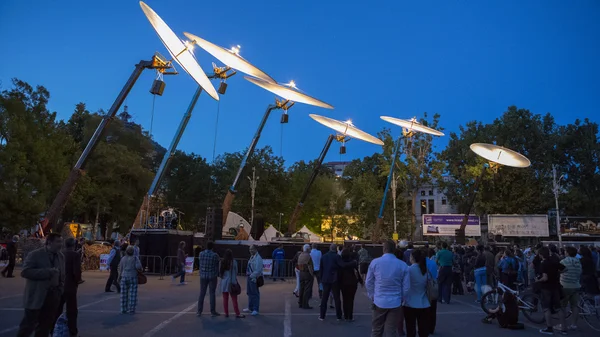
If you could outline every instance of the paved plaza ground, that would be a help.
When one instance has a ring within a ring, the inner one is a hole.
[[[137,313],[132,316],[119,314],[119,298],[117,293],[104,293],[104,285],[108,276],[107,272],[85,272],[83,278],[87,281],[79,287],[79,327],[81,336],[88,337],[124,336],[128,337],[141,336],[207,336],[283,337],[298,336],[330,336],[361,337],[370,336],[370,305],[363,288],[359,288],[355,305],[355,323],[337,322],[333,310],[329,310],[326,320],[322,322],[318,320],[318,303],[314,302],[312,310],[303,310],[298,308],[296,299],[292,293],[294,285],[291,281],[274,283],[269,279],[261,290],[261,316],[240,319],[208,316],[196,317],[196,304],[199,291],[199,280],[197,276],[188,277],[189,284],[185,286],[171,285],[170,276],[161,281],[158,276],[148,276],[148,284],[140,286]],[[451,305],[438,305],[438,322],[435,336],[454,337],[539,336],[538,327],[521,318],[526,325],[525,331],[507,331],[495,325],[486,325],[480,322],[484,315],[471,296],[454,296]],[[25,281],[19,277],[11,279],[0,278],[0,337],[16,335],[17,326],[22,318],[21,302]],[[583,322],[579,322],[580,330],[569,334],[575,336],[599,336]],[[239,279],[243,286],[243,294],[240,298],[240,309],[247,305],[244,279]],[[223,313],[221,296],[217,293],[217,311]],[[209,308],[207,295],[205,302],[205,313]]]

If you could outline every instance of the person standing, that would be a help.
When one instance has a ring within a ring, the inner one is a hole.
[[[210,311],[212,317],[221,316],[216,310],[216,289],[220,258],[213,250],[214,246],[214,242],[208,242],[205,250],[200,253],[199,258],[200,290],[200,294],[198,299],[197,316],[201,316],[202,314],[205,296],[208,288],[210,292],[209,296],[210,300]]]
[[[172,276],[172,283],[174,283],[177,277],[180,277],[180,281],[179,285],[186,285],[185,278],[186,273],[185,266],[185,262],[187,255],[185,252],[186,243],[182,240],[179,244],[177,255],[178,269],[179,267],[178,273]],[[134,250],[134,254],[135,256],[135,252]]]
[[[579,252],[581,265],[582,267],[581,284],[585,292],[590,295],[596,295],[600,293],[600,288],[598,282],[596,266],[594,265],[591,250],[585,246],[581,246]]]
[[[285,256],[285,252],[281,243],[273,252],[272,254],[273,264],[273,281],[276,281],[278,277],[279,278],[283,281],[285,281],[284,277],[285,271],[285,261],[284,263]]]
[[[303,252],[299,255],[298,259],[297,268],[299,271],[300,279],[299,304],[300,309],[312,309],[309,304],[309,301],[313,286],[314,278],[314,268],[312,258],[309,252],[311,248],[307,243],[303,247]]]
[[[75,238],[69,238],[64,241],[65,248],[63,252],[65,264],[65,278],[64,291],[61,297],[56,316],[55,323],[63,312],[63,309],[66,303],[66,311],[67,325],[71,336],[77,336],[78,332],[77,323],[78,310],[77,305],[77,290],[81,280],[81,254],[75,250],[76,242]]]
[[[389,240],[383,244],[383,256],[375,259],[371,262],[368,271],[365,285],[367,290],[367,294],[373,305],[371,337],[395,337],[397,332],[400,318],[402,311],[402,304],[409,290],[410,284],[410,280],[407,264],[394,256],[395,246],[395,241]]]
[[[139,246],[140,242],[139,239],[135,239],[134,244],[134,257],[138,258],[139,260],[140,256],[140,250]]]
[[[406,323],[406,329],[407,337],[416,337],[418,328],[418,337],[427,337],[430,333],[430,328],[428,324],[430,302],[426,293],[426,289],[429,275],[427,265],[426,258],[422,251],[418,250],[413,250],[411,256],[412,263],[408,270],[410,285],[408,292],[406,294],[404,303],[404,315]]]
[[[296,280],[296,286],[293,292],[293,294],[297,297],[299,297],[300,289],[300,272],[298,268],[298,259],[300,255],[302,252],[302,250],[298,251],[298,253],[297,251],[292,260],[292,264],[294,267],[295,274]]]
[[[508,287],[514,290],[516,290],[515,282],[517,281],[519,268],[517,260],[515,259],[511,250],[507,248],[498,263],[498,268],[500,272],[501,278],[501,282]]]
[[[484,248],[482,244],[477,246],[478,255],[475,262],[474,268],[475,290],[477,297],[476,303],[480,303],[482,299],[482,287],[487,284],[487,278],[486,257],[484,253]]]
[[[562,287],[562,293],[563,297],[561,302],[563,310],[566,310],[568,304],[572,312],[573,322],[564,329],[559,325],[554,326],[554,329],[559,330],[577,330],[577,322],[579,314],[579,292],[581,287],[580,280],[582,272],[582,267],[579,259],[576,258],[577,254],[576,248],[570,246],[565,248],[567,256],[559,262],[566,267],[565,268],[564,272],[560,274],[560,283]]]
[[[495,257],[493,253],[491,251],[491,247],[487,244],[484,249],[484,254],[486,261],[486,277],[487,279],[486,284],[490,286],[494,287],[495,283]]]
[[[359,267],[359,271],[363,280],[363,282],[366,277],[371,259],[368,251],[365,249],[364,244],[361,244],[358,252],[359,260],[358,258]]]
[[[115,240],[107,261],[107,266],[108,264],[110,274],[105,286],[105,292],[113,292],[110,286],[115,285],[119,293],[121,292],[121,288],[119,283],[117,282],[118,276],[118,268],[121,258],[120,247],[121,245],[119,240]]]
[[[437,263],[433,260],[436,254],[433,249],[426,250],[428,257],[426,260],[426,265],[429,273],[429,277],[437,280],[438,276],[438,268]],[[429,334],[434,334],[436,326],[437,318],[437,300],[432,300],[434,301],[430,301],[429,314],[428,318],[429,320]]]
[[[552,325],[552,314],[558,311],[560,326],[562,330],[561,333],[566,334],[565,316],[561,306],[561,296],[560,273],[564,268],[564,265],[561,265],[557,257],[551,256],[548,247],[543,247],[538,251],[542,259],[540,269],[541,275],[536,281],[539,285],[541,292],[541,304],[543,309],[547,327],[546,329],[540,329],[540,333],[551,335],[555,332]]]
[[[259,285],[260,282],[264,283],[263,272],[263,261],[255,245],[250,245],[249,250],[251,256],[247,268],[247,282],[248,308],[244,309],[245,312],[250,312],[253,317],[259,315],[260,299],[260,293],[259,288],[263,285]]]
[[[319,297],[321,300],[322,298],[322,289],[323,291],[321,280],[321,274],[320,265],[322,256],[322,252],[318,249],[318,247],[316,243],[312,243],[312,248],[310,254],[313,264],[314,272],[314,276],[316,279],[318,287]],[[310,297],[312,298],[312,289],[311,287]]]
[[[64,256],[60,251],[64,242],[59,234],[51,233],[46,236],[45,246],[29,253],[25,259],[21,275],[26,281],[23,299],[24,316],[19,326],[17,337],[29,337],[35,330],[35,336],[48,336],[52,329],[56,314],[64,288],[65,280],[65,271]]]
[[[414,251],[414,246],[412,243],[408,243],[407,248],[403,253],[403,260],[409,267],[411,264],[411,257],[410,259],[413,249]]]
[[[437,264],[440,266],[438,278],[439,290],[439,301],[443,304],[449,304],[451,297],[451,288],[453,277],[452,267],[453,263],[453,253],[448,250],[448,245],[446,242],[442,242],[442,249],[436,254],[437,260]]]
[[[133,255],[135,250],[133,246],[128,246],[123,257],[118,266],[118,281],[121,286],[121,293],[120,300],[121,304],[120,309],[122,314],[128,313],[134,315],[137,303],[138,277],[138,271],[142,271],[142,266],[140,260]]]
[[[336,316],[338,320],[342,320],[342,311],[340,297],[340,292],[338,280],[338,273],[340,269],[348,267],[353,267],[357,266],[357,261],[343,262],[341,257],[337,252],[337,244],[331,244],[329,252],[322,256],[321,263],[322,279],[321,279],[323,286],[323,295],[321,300],[319,320],[324,321],[326,314],[328,297],[332,294],[334,300],[336,312]]]
[[[364,286],[363,281],[359,274],[358,267],[354,266],[355,267],[343,268],[340,272],[340,280],[339,278],[344,319],[348,322],[354,321],[353,313],[355,296],[359,283]],[[345,262],[356,261],[352,251],[349,247],[342,250],[342,260]]]
[[[10,278],[14,278],[13,271],[14,271],[17,251],[17,246],[19,239],[19,235],[14,235],[11,241],[8,242],[6,248],[8,256],[8,265],[3,269],[1,273],[3,277]]]
[[[240,287],[237,279],[238,267],[237,262],[233,258],[233,254],[230,248],[225,251],[224,257],[221,263],[219,275],[221,279],[220,288],[222,295],[225,317],[229,317],[229,297],[231,297],[233,308],[237,318],[245,318],[245,315],[240,314],[237,297],[239,293],[234,293],[231,289],[235,286]]]

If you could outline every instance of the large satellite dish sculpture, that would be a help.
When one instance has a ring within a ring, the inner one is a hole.
[[[398,137],[391,164],[389,173],[387,177],[387,181],[383,195],[376,225],[376,227],[373,232],[373,240],[377,241],[380,239],[383,222],[385,206],[388,191],[391,184],[393,192],[392,195],[393,201],[394,217],[393,221],[394,225],[394,239],[398,240],[397,233],[396,204],[395,185],[396,184],[394,170],[397,159],[399,155],[401,142],[403,137],[409,145],[412,140],[412,137],[418,132],[438,136],[443,136],[444,133],[429,127],[423,125],[417,121],[416,116],[409,120],[407,120],[385,116],[381,116],[380,118],[388,122],[401,127],[402,129],[402,135]]]
[[[484,165],[480,175],[476,179],[471,192],[467,210],[461,224],[460,229],[457,230],[456,237],[457,243],[464,243],[465,235],[465,231],[475,199],[478,188],[485,173],[490,169],[495,174],[501,166],[508,166],[518,168],[527,168],[531,164],[528,158],[517,152],[494,144],[478,143],[470,144],[470,149],[479,156],[489,161]]]
[[[246,80],[278,96],[275,99],[275,103],[268,106],[259,125],[247,151],[242,161],[232,184],[229,188],[222,206],[223,217],[222,215],[223,226],[225,224],[235,196],[237,186],[246,164],[249,157],[253,152],[260,138],[261,133],[272,110],[278,109],[282,109],[284,113],[282,116],[282,123],[287,123],[288,119],[288,110],[297,102],[329,109],[333,109],[332,105],[312,97],[297,90],[293,81],[285,85],[275,83],[261,79],[252,77],[244,76]]]
[[[194,46],[197,45],[204,49],[220,61],[225,64],[222,68],[213,63],[213,74],[206,78],[220,80],[221,84],[218,91],[221,94],[225,94],[227,86],[226,80],[235,75],[237,70],[256,76],[266,81],[276,82],[271,77],[261,70],[251,64],[239,55],[239,46],[230,49],[226,49],[211,43],[195,35],[186,32],[184,34],[189,40],[182,44],[191,51]],[[162,161],[135,220],[132,228],[145,225],[149,217],[150,201],[163,178],[166,172],[170,162],[174,155],[180,140],[186,128],[191,116],[196,103],[204,87],[199,86],[194,94],[190,103],[186,111],[183,116],[176,133],[171,143],[162,160]],[[145,4],[140,4],[152,24],[152,18],[157,17],[156,13]],[[213,91],[214,90],[209,80],[209,83]],[[146,207],[146,211],[144,214],[144,207]],[[166,41],[162,37],[161,40]]]
[[[300,215],[312,184],[316,178],[332,143],[334,139],[342,144],[340,151],[341,154],[345,153],[345,143],[351,139],[357,139],[378,145],[384,145],[383,141],[357,128],[349,121],[344,122],[329,118],[313,114],[308,115],[319,123],[335,131],[335,134],[330,134],[321,153],[316,162],[311,175],[304,190],[300,200],[295,209],[288,225],[288,233],[295,233],[296,229],[296,223]]]
[[[137,65],[107,113],[103,118],[85,148],[47,212],[44,219],[41,223],[43,231],[48,231],[51,227],[57,232],[62,231],[62,223],[58,223],[58,219],[76,185],[79,178],[82,174],[89,157],[106,131],[107,127],[115,117],[122,104],[144,69],[155,69],[160,76],[177,74],[177,71],[167,71],[173,68],[172,61],[175,60],[199,85],[204,86],[208,85],[207,89],[213,98],[218,99],[213,88],[190,52],[155,12],[142,2],[139,3],[155,29],[171,53],[172,59],[168,60],[159,53],[155,53],[150,61],[142,60]]]

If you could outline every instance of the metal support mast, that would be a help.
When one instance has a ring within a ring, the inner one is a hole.
[[[254,224],[253,219],[254,221],[255,205],[255,191],[257,186],[257,182],[259,178],[259,177],[256,176],[256,170],[254,166],[252,169],[252,178],[248,177],[246,178],[250,181],[251,195],[251,214],[250,225],[253,226]]]
[[[105,133],[107,128],[110,124],[127,96],[144,69],[158,69],[162,71],[171,67],[168,63],[162,60],[156,54],[151,61],[140,61],[137,65],[109,110],[100,123],[76,163],[47,212],[44,219],[41,224],[44,232],[49,231],[51,227],[55,232],[61,233],[64,224],[58,222],[60,215],[69,199],[72,192],[76,186],[79,179],[84,173],[85,166],[90,156]]]
[[[299,202],[296,206],[288,225],[288,233],[293,234],[296,230],[296,223],[301,213],[302,208],[305,201],[308,195],[311,186],[314,181],[318,175],[320,169],[325,158],[334,139],[337,138],[332,133],[328,138],[324,147],[314,167],[311,175],[309,179]]]

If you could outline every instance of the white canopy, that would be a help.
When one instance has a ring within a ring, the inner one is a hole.
[[[301,233],[309,235],[309,238],[310,242],[316,242],[314,243],[321,242],[322,242],[322,238],[308,229],[306,226],[304,226],[295,234]]]
[[[283,235],[271,225],[267,228],[259,239],[259,241],[264,241],[269,242],[274,238],[278,236],[281,237],[283,237]]]

